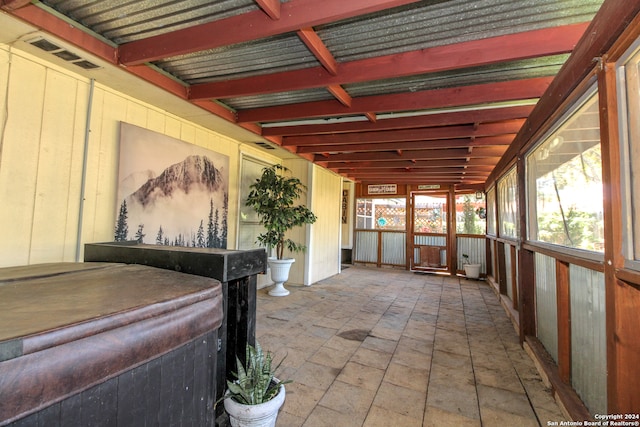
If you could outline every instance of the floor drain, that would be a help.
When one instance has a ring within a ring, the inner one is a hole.
[[[340,333],[337,335],[345,339],[355,341],[364,341],[364,339],[368,336],[370,331],[362,329],[356,329],[352,330],[348,330]]]

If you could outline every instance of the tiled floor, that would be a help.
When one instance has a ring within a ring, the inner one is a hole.
[[[272,350],[277,361],[287,354],[277,374],[280,378],[294,380],[287,387],[286,400],[278,418],[278,427],[421,426],[546,426],[548,421],[564,420],[558,407],[544,386],[530,358],[519,345],[518,338],[497,297],[485,282],[407,272],[399,270],[350,267],[340,274],[309,287],[286,285],[292,293],[286,297],[270,297],[264,289],[259,291],[258,304],[257,338],[264,349]]]

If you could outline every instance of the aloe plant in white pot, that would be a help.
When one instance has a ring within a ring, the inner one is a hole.
[[[256,341],[256,347],[246,344],[246,362],[245,366],[236,356],[237,366],[236,381],[227,381],[227,391],[224,397],[224,406],[227,413],[232,427],[275,427],[278,412],[285,400],[285,385],[291,381],[281,381],[275,378],[275,372],[277,368],[272,368],[273,359],[270,352],[264,353],[260,345]]]
[[[265,232],[257,235],[257,242],[268,249],[269,253],[275,248],[275,256],[269,257],[268,262],[271,272],[271,277],[275,284],[269,294],[275,296],[284,296],[290,293],[282,286],[288,279],[290,267],[295,260],[294,258],[284,258],[284,248],[292,252],[303,252],[307,247],[286,237],[286,233],[293,228],[307,224],[313,224],[317,219],[313,212],[304,205],[296,204],[306,188],[298,178],[288,175],[290,171],[283,165],[277,164],[263,168],[261,176],[250,186],[251,190],[244,205],[254,208],[260,222],[265,227]]]

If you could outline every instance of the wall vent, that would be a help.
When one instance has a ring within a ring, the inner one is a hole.
[[[275,150],[276,149],[269,144],[264,142],[259,141],[258,140],[255,144],[265,149],[271,150]]]
[[[64,60],[87,70],[99,68],[101,67],[83,58],[74,53],[63,48],[50,41],[43,38],[39,38],[28,42],[30,44],[42,50],[50,53]]]

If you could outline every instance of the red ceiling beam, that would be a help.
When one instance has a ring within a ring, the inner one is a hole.
[[[441,108],[537,98],[542,95],[554,77],[540,77],[536,78],[510,81],[422,91],[410,93],[400,93],[389,95],[379,95],[354,98],[350,108],[338,105],[333,101],[319,101],[243,110],[238,112],[238,122],[268,122],[320,117],[327,117],[360,114],[373,111],[378,112],[391,112],[423,110],[435,108]]]
[[[117,52],[115,48],[106,43],[71,25],[65,21],[32,4],[10,12],[12,15],[26,22],[82,49],[112,64],[117,64]]]
[[[354,153],[350,153],[332,154],[327,157],[318,154],[314,156],[314,161],[322,162],[325,161],[374,161],[381,162],[397,160],[409,160],[446,159],[451,159],[472,157],[476,158],[483,157],[500,157],[505,151],[507,147],[495,146],[489,147],[482,147],[474,149],[472,155],[467,148],[462,148],[444,149],[405,151],[401,154],[394,152]]]
[[[414,161],[406,160],[385,161],[384,164],[374,161],[355,161],[350,162],[340,161],[317,162],[317,163],[330,164],[333,169],[347,170],[349,169],[354,170],[377,169],[381,167],[412,168],[410,169],[423,168],[432,168],[451,167],[455,168],[466,167],[492,167],[501,158],[497,157],[483,157],[477,158],[441,159],[430,159]]]
[[[362,175],[358,174],[350,175],[351,178],[360,181],[372,181],[376,180],[384,182],[392,181],[396,183],[398,179],[405,180],[412,180],[416,181],[429,180],[443,182],[441,183],[461,182],[463,178],[475,180],[482,180],[486,179],[486,175],[471,175],[467,177],[466,175],[431,175],[415,174],[404,172],[406,173],[388,174],[366,174]]]
[[[375,132],[357,132],[349,133],[284,137],[283,146],[305,146],[335,144],[368,143],[367,144],[389,142],[434,140],[440,139],[490,136],[504,134],[513,134],[518,133],[525,119],[515,119],[507,121],[474,125],[463,125],[397,130],[387,130]]]
[[[303,28],[297,32],[298,37],[303,41],[308,48],[314,55],[328,72],[333,75],[337,75],[338,63],[314,30],[311,28]]]
[[[327,87],[327,89],[343,106],[350,107],[352,102],[352,98],[341,86],[337,85]]]
[[[54,35],[58,38],[75,46],[109,63],[117,65],[117,52],[115,48],[83,31],[63,20],[34,5],[29,5],[13,11],[12,15],[44,31]],[[172,79],[146,66],[127,67],[127,71],[183,99],[187,99],[187,87]]]
[[[459,163],[455,166],[449,167],[443,167],[435,166],[431,168],[396,167],[390,167],[386,164],[391,162],[385,162],[384,166],[380,166],[375,168],[332,168],[333,172],[351,174],[361,171],[392,172],[397,172],[405,170],[420,170],[429,169],[429,172],[449,173],[450,171],[457,172],[461,172],[465,171],[470,172],[477,172],[481,173],[484,172],[489,173],[493,170],[493,166],[489,165],[483,166],[468,166],[463,162],[456,160]]]
[[[351,132],[398,129],[443,126],[473,123],[493,122],[497,121],[526,118],[533,109],[533,105],[484,109],[476,109],[467,111],[422,115],[418,116],[384,119],[378,119],[373,123],[363,121],[327,124],[318,124],[264,127],[262,132],[263,136],[287,136]]]
[[[209,112],[214,114],[227,120],[231,122],[235,122],[235,116],[233,112],[225,108],[218,104],[212,102],[204,101],[194,101],[193,104],[198,106]],[[246,129],[255,131],[255,126],[241,126]]]
[[[317,67],[223,81],[193,85],[191,94],[192,98],[205,98],[218,99],[299,90],[334,85],[386,79],[477,66],[570,52],[584,32],[588,24],[582,23],[559,27],[555,27],[454,44],[342,63],[338,65],[337,74],[331,74],[321,67]]]
[[[281,4],[280,19],[274,21],[262,11],[258,10],[195,26],[123,44],[119,49],[119,57],[122,64],[127,65],[139,64],[165,58],[263,38],[319,25],[412,3],[417,0],[322,0],[295,0]]]
[[[435,177],[408,176],[395,178],[392,180],[386,177],[382,176],[380,177],[363,179],[349,178],[357,182],[368,183],[378,183],[383,182],[383,183],[410,184],[414,185],[429,184],[452,185],[457,186],[467,182],[461,177],[454,179],[442,179]],[[483,182],[483,180],[476,180],[479,182]]]
[[[509,145],[515,137],[515,133],[503,135],[479,138],[474,139],[468,138],[444,139],[433,140],[411,141],[368,144],[368,143],[337,145],[301,146],[296,149],[296,153],[327,153],[350,152],[386,151],[393,150],[417,150],[443,148],[455,148],[485,146],[502,145]]]
[[[254,0],[259,6],[271,19],[276,20],[280,18],[281,14],[281,5],[280,0]]]
[[[451,173],[472,172],[476,173],[491,172],[492,168],[491,166],[474,166],[468,167],[462,164],[455,167],[439,167],[427,168],[395,167],[378,167],[374,169],[341,168],[333,169],[339,173],[346,173],[350,174],[355,173],[360,170],[362,171],[377,172],[398,172],[422,170],[428,169],[428,172],[433,173],[441,173],[446,174]]]
[[[0,9],[2,9],[8,11],[13,11],[28,5],[31,3],[31,0],[0,0]]]
[[[420,177],[424,178],[453,179],[464,177],[476,179],[486,179],[487,173],[466,173],[462,171],[458,171],[454,173],[426,173],[422,171],[408,171],[386,172],[381,171],[380,173],[353,173],[348,176],[361,180],[365,180],[377,177],[385,179],[405,178]]]
[[[410,174],[394,174],[390,175],[378,174],[373,175],[349,175],[350,179],[358,182],[397,183],[401,182],[405,183],[409,182],[417,184],[421,184],[426,182],[444,184],[455,184],[462,183],[463,179],[463,175],[440,176],[436,175],[432,176],[428,175]],[[475,176],[474,178],[480,180],[484,179],[484,177]]]

